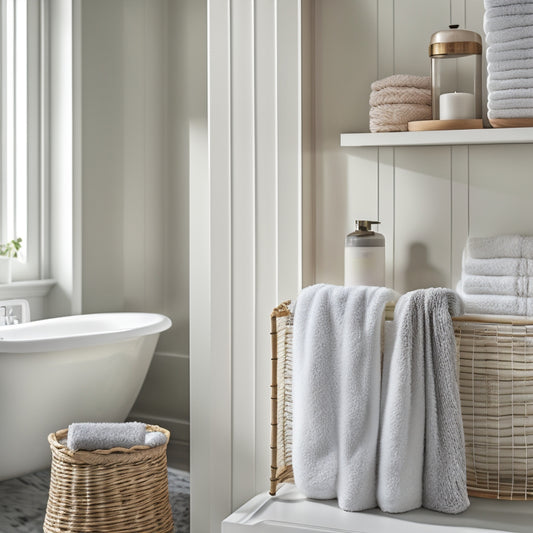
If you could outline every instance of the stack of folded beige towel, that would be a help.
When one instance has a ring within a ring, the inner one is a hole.
[[[400,74],[391,76],[375,82],[371,84],[370,107],[370,132],[379,132],[407,131],[407,124],[411,121],[432,119],[431,96],[431,78],[411,75]]]

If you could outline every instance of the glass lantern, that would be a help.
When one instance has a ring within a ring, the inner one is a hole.
[[[432,110],[433,120],[469,120],[482,118],[482,43],[481,36],[473,31],[458,29],[458,25],[450,25],[448,30],[438,31],[432,35],[429,48],[429,54],[431,61]]]

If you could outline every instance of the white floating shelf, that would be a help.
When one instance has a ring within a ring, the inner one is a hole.
[[[405,132],[375,133],[341,133],[340,138],[341,147],[366,147],[389,146],[414,146],[449,145],[471,145],[482,144],[533,143],[533,126],[524,128],[494,128],[462,130],[452,130]]]

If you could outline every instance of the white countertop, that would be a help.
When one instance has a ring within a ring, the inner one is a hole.
[[[500,501],[488,499],[471,498],[471,508],[459,515],[447,515],[422,509],[395,515],[383,513],[377,509],[356,513],[345,512],[338,508],[336,500],[321,501],[306,499],[293,485],[284,485],[273,498],[266,493],[260,494],[245,504],[225,520],[222,525],[222,533],[243,533],[247,531],[255,531],[265,533],[295,533],[299,531],[333,533],[494,533],[533,533],[533,501]]]

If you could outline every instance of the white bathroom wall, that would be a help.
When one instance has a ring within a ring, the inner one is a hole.
[[[432,33],[454,22],[482,34],[483,0],[304,0],[309,36],[304,52],[304,78],[313,91],[305,99],[304,114],[308,123],[312,155],[307,160],[305,182],[311,190],[306,193],[306,230],[314,248],[308,259],[304,284],[319,282],[343,283],[343,243],[345,234],[352,231],[354,219],[379,219],[386,238],[388,284],[401,291],[432,285],[455,286],[460,276],[461,254],[467,235],[487,235],[514,232],[533,233],[533,217],[529,200],[533,193],[531,175],[532,151],[530,145],[378,148],[340,148],[339,132],[368,132],[368,100],[371,81],[396,73],[429,75],[428,43]]]
[[[82,0],[82,87],[83,285],[82,298],[83,312],[116,311],[144,311],[165,313],[173,320],[173,328],[162,334],[147,379],[130,416],[149,420],[169,428],[175,440],[188,440],[189,434],[189,292],[188,288],[189,266],[189,180],[203,163],[195,155],[196,145],[202,142],[206,134],[206,2],[194,0]]]

